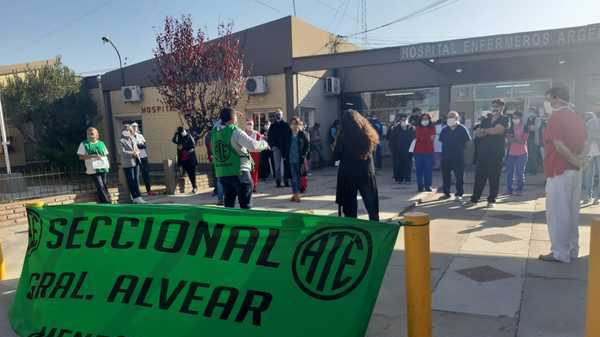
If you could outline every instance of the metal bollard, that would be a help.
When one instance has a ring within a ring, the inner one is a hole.
[[[588,264],[588,283],[587,298],[586,321],[586,337],[600,337],[600,321],[598,318],[600,314],[600,246],[600,219],[595,219],[592,223],[591,227],[590,242],[590,250]]]
[[[408,222],[404,227],[405,241],[405,262],[407,314],[408,337],[432,337],[432,311],[430,257],[429,216],[424,213],[406,213],[404,220]]]
[[[4,280],[6,277],[6,269],[3,255],[1,242],[0,245],[0,281]]]

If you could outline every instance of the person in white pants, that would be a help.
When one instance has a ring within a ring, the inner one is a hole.
[[[544,255],[540,255],[539,259],[544,261],[568,263],[577,258],[579,253],[578,232],[582,177],[581,169],[585,164],[587,134],[585,125],[582,118],[575,112],[569,102],[569,89],[565,87],[554,87],[546,93],[545,107],[550,117],[544,136],[545,151],[544,172],[547,178],[546,189],[546,212],[548,228],[551,242],[551,253]]]

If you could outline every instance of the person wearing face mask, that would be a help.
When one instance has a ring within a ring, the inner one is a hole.
[[[432,192],[432,187],[433,155],[434,149],[435,127],[431,122],[431,118],[429,114],[423,114],[421,117],[420,125],[417,126],[415,132],[415,142],[414,151],[416,171],[417,178],[418,192],[424,192],[422,191]]]
[[[283,111],[277,110],[275,116],[275,121],[269,128],[268,136],[269,146],[272,148],[275,167],[274,168],[276,180],[276,186],[280,188],[283,180],[285,187],[289,187],[289,178],[285,178],[289,175],[289,164],[287,158],[290,139],[291,141],[291,129],[288,123],[283,120]]]
[[[398,183],[410,184],[411,180],[412,162],[413,155],[409,150],[411,144],[415,137],[415,130],[413,126],[409,124],[406,115],[398,115],[394,124],[390,129],[388,139],[393,161],[393,178]]]
[[[585,125],[582,119],[574,110],[573,106],[569,102],[570,97],[569,88],[562,86],[557,86],[552,88],[546,93],[544,106],[550,117],[544,135],[545,150],[544,171],[546,178],[546,212],[547,222],[551,244],[551,253],[544,255],[540,255],[539,259],[550,262],[562,262],[567,263],[574,259],[578,258],[579,250],[578,229],[582,182],[582,169],[585,165],[588,151],[586,147],[587,133]]]
[[[107,187],[107,177],[109,170],[108,151],[106,145],[99,138],[99,134],[97,129],[93,127],[89,127],[86,132],[87,136],[86,140],[80,143],[77,153],[80,159],[84,161],[86,169],[86,174],[92,178],[96,187],[98,200],[101,203],[112,203],[110,194]]]
[[[422,113],[423,115],[421,108],[416,107],[412,109],[412,111],[411,115],[409,119],[409,124],[410,124],[415,127],[419,126],[420,124]]]
[[[593,201],[594,206],[600,204],[600,189],[596,187],[594,182],[596,174],[600,171],[600,120],[594,112],[588,112],[585,114],[586,122],[586,127],[588,134],[589,150],[587,158],[588,164],[585,168],[583,175],[583,204],[587,204]]]
[[[293,195],[291,199],[292,202],[300,202],[301,200],[300,196],[301,190],[301,176],[306,176],[306,167],[305,162],[308,157],[310,149],[309,138],[303,130],[303,123],[298,117],[294,117],[291,122],[292,136],[290,144],[289,155],[292,191]]]
[[[151,196],[156,194],[151,190],[151,183],[150,172],[146,142],[145,138],[139,130],[139,125],[135,122],[131,124],[133,132],[133,137],[136,143],[139,150],[140,156],[140,172],[143,179],[147,194],[147,195]]]
[[[120,144],[121,160],[121,165],[123,169],[132,201],[134,204],[147,203],[141,196],[139,185],[139,175],[140,153],[134,138],[133,137],[133,131],[130,125],[124,125],[121,132]]]
[[[541,161],[539,136],[542,122],[536,107],[530,107],[530,115],[526,125],[526,129],[529,135],[528,138],[527,151],[528,149],[528,160],[526,169],[527,173],[532,175],[536,175],[540,168]]]
[[[252,179],[253,183],[253,192],[256,193],[257,191],[259,172],[260,166],[261,152],[255,151],[251,151],[251,156],[253,163],[251,174]],[[261,134],[254,130],[254,122],[251,120],[247,120],[244,130],[249,137],[258,141],[259,141],[263,138]]]
[[[187,174],[192,185],[192,192],[193,194],[197,193],[196,172],[196,167],[198,163],[195,150],[196,143],[189,131],[179,126],[172,139],[172,142],[177,145],[177,165],[182,168]]]
[[[507,174],[506,181],[506,195],[512,195],[514,191],[518,195],[522,195],[524,186],[525,176],[525,168],[528,158],[528,148],[527,146],[529,134],[525,129],[525,125],[523,121],[523,114],[518,111],[513,114],[511,126],[507,134],[508,149],[508,153],[506,161]],[[513,190],[513,181],[516,180],[516,191]]]
[[[383,134],[383,125],[379,119],[376,115],[371,114],[368,116],[368,120],[376,131],[379,136],[380,140],[382,138]],[[381,169],[383,164],[382,163],[382,155],[381,144],[377,144],[376,151],[374,157],[374,164],[376,169]]]
[[[458,112],[454,111],[450,111],[447,116],[447,127],[443,128],[440,134],[439,140],[443,144],[442,151],[441,167],[443,182],[443,189],[444,195],[441,199],[447,199],[451,198],[451,174],[454,173],[456,185],[455,201],[461,201],[464,193],[464,168],[465,158],[464,154],[467,142],[471,140],[469,133],[465,127],[460,122],[460,116]]]
[[[229,107],[221,108],[220,115],[220,124],[213,129],[211,135],[211,143],[216,175],[221,180],[224,190],[224,201],[225,207],[230,208],[235,207],[235,201],[238,200],[240,208],[245,209],[250,209],[251,205],[253,189],[253,183],[251,175],[252,166],[251,151],[262,151],[269,148],[267,141],[254,139],[249,136],[237,126],[237,112]]]
[[[487,182],[489,181],[488,209],[495,207],[496,199],[499,193],[500,179],[505,151],[505,138],[509,123],[508,119],[503,115],[505,107],[505,102],[501,99],[495,99],[492,103],[492,112],[485,117],[478,128],[474,132],[477,144],[477,151],[475,179],[474,189],[470,201],[464,206],[469,207],[478,203]]]

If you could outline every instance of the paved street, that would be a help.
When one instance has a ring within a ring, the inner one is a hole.
[[[543,179],[531,179],[526,194],[520,197],[502,198],[496,208],[489,210],[479,206],[467,210],[453,201],[438,201],[439,194],[432,193],[416,194],[415,187],[394,184],[388,169],[378,175],[382,219],[391,219],[418,199],[424,201],[415,209],[431,215],[431,233],[434,336],[441,337],[535,337],[583,337],[585,313],[585,294],[587,283],[587,257],[589,250],[589,225],[593,217],[600,212],[600,207],[589,207],[582,210],[580,233],[581,257],[572,264],[556,264],[541,262],[536,259],[539,254],[548,252],[550,244],[545,223]],[[403,236],[401,231],[372,317],[367,335],[371,337],[406,336],[406,321],[403,250]],[[317,171],[310,180],[308,193],[300,204],[288,202],[292,192],[287,188],[277,189],[270,184],[261,183],[255,200],[255,208],[329,215],[336,215],[335,193],[336,177],[334,168]],[[0,228],[0,239],[5,250],[9,280],[0,283],[0,336],[14,336],[7,326],[6,315],[20,270],[27,237],[25,226]],[[209,191],[193,196],[156,197],[151,201],[157,203],[215,203]],[[437,173],[434,178],[434,186],[442,183]],[[465,189],[469,193],[473,187],[469,183]],[[361,205],[359,210],[364,218],[365,212]],[[466,182],[473,182],[469,175]]]

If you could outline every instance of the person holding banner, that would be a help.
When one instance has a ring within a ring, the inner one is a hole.
[[[336,194],[336,202],[346,217],[357,218],[357,194],[359,190],[370,220],[379,220],[379,206],[378,193],[373,160],[373,155],[379,142],[379,136],[368,120],[355,110],[349,109],[344,112],[341,122],[341,128],[338,133],[334,146],[333,161],[340,161],[338,172]]]
[[[87,139],[80,143],[77,153],[80,159],[84,161],[86,169],[86,174],[92,178],[97,190],[98,201],[101,203],[112,203],[110,195],[107,186],[107,175],[109,171],[108,151],[106,146],[103,141],[99,140],[99,134],[97,129],[93,127],[89,127],[86,132],[87,134]]]
[[[224,190],[225,197],[224,199],[225,207],[231,208],[235,207],[235,200],[238,199],[240,208],[247,209],[251,209],[251,201],[253,190],[253,184],[251,176],[252,164],[252,160],[250,156],[251,151],[262,151],[270,148],[266,141],[253,139],[249,136],[237,126],[237,114],[231,107],[226,107],[220,110],[220,122],[213,128],[211,136],[211,144],[216,176],[221,180]]]

